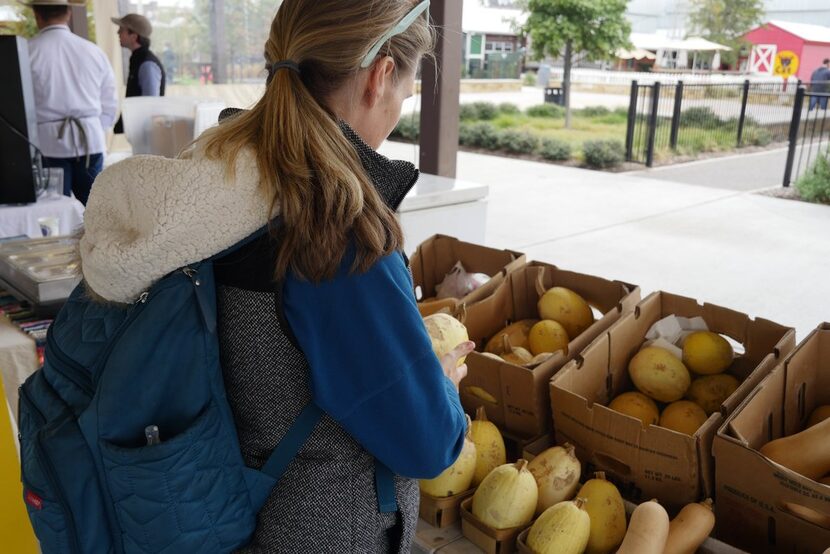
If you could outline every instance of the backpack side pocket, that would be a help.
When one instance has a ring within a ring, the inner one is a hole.
[[[210,553],[227,552],[246,544],[254,530],[256,522],[237,447],[223,427],[219,409],[212,401],[185,431],[173,437],[166,437],[160,429],[162,443],[135,448],[123,447],[101,440],[101,450],[110,491],[121,528],[125,553],[172,551]]]
[[[21,478],[23,486],[23,499],[34,531],[44,553],[64,553],[81,554],[80,546],[71,513],[64,493],[57,480],[52,462],[45,453],[40,435],[47,422],[42,412],[28,394],[24,385],[20,390],[19,420],[21,463]]]

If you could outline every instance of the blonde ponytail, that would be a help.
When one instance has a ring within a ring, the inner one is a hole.
[[[243,112],[205,134],[199,141],[208,157],[224,160],[231,169],[241,149],[250,148],[255,155],[264,190],[271,203],[272,213],[281,215],[281,224],[275,232],[280,240],[274,276],[280,279],[289,271],[314,282],[333,277],[350,242],[356,247],[353,270],[364,271],[381,257],[402,246],[403,238],[400,226],[392,211],[383,201],[362,165],[353,145],[340,130],[336,116],[326,107],[325,98],[359,71],[361,61],[377,38],[387,31],[414,6],[411,0],[284,0],[274,20],[265,50],[268,64],[285,60],[297,63],[299,71],[284,68],[271,72],[264,97],[249,111]],[[419,59],[431,48],[432,34],[424,17],[407,31],[389,40],[382,53],[394,57],[398,70],[413,70]]]

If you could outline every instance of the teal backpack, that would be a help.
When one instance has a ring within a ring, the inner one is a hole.
[[[44,365],[20,387],[19,429],[24,503],[44,554],[223,553],[245,546],[253,536],[258,511],[324,412],[312,403],[307,405],[260,471],[244,466],[232,414],[225,392],[217,336],[217,311],[213,261],[266,232],[262,229],[226,251],[204,261],[179,269],[161,279],[131,306],[103,304],[90,299],[81,283],[73,292],[49,330]],[[380,512],[397,511],[393,474],[376,461],[376,486]]]

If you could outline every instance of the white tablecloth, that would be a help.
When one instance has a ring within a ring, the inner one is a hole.
[[[19,386],[33,373],[38,369],[35,341],[16,327],[4,316],[0,314],[0,376],[5,394],[4,400],[11,417],[13,436],[17,437],[18,391]]]
[[[84,207],[77,199],[64,196],[38,200],[34,204],[20,205],[0,205],[0,238],[23,235],[33,238],[43,237],[40,218],[56,218],[60,235],[68,235],[73,233],[83,222]]]

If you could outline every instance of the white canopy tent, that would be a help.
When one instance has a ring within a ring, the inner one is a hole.
[[[630,39],[636,50],[646,50],[654,53],[656,57],[658,66],[670,69],[687,67],[690,53],[693,59],[692,67],[697,69],[698,54],[702,52],[713,54],[711,65],[711,69],[718,69],[720,65],[720,52],[732,50],[727,46],[719,44],[700,37],[689,37],[685,39],[677,39],[658,34],[631,33]]]

